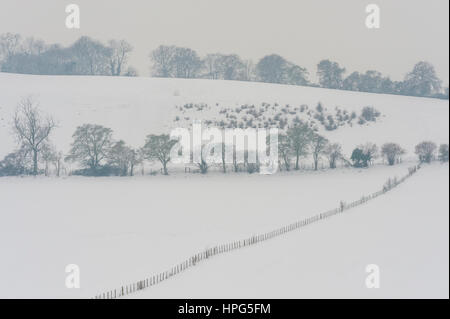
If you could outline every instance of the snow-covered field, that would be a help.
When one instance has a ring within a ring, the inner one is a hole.
[[[445,298],[449,299],[449,176],[448,166],[433,165],[422,170],[396,189],[372,202],[341,215],[262,244],[214,258],[182,275],[132,296],[138,298]],[[365,284],[368,264],[377,264],[380,271],[380,289],[368,289]]]
[[[0,73],[0,158],[15,149],[15,142],[11,134],[10,123],[16,106],[21,99],[30,95],[40,102],[41,108],[55,118],[59,124],[59,128],[53,133],[52,140],[60,150],[67,152],[72,141],[72,135],[78,125],[86,123],[101,124],[114,130],[116,139],[121,139],[135,147],[143,146],[146,135],[153,133],[169,133],[171,128],[180,125],[172,120],[178,113],[175,106],[181,106],[187,103],[207,103],[213,110],[198,112],[196,119],[212,118],[224,107],[235,107],[245,104],[277,103],[281,105],[287,104],[298,107],[304,103],[314,109],[319,101],[326,107],[331,110],[338,106],[349,111],[355,111],[359,114],[364,106],[373,106],[383,114],[379,122],[366,126],[343,127],[331,132],[323,132],[331,141],[342,143],[347,156],[357,144],[371,142],[380,144],[387,142],[396,142],[408,151],[407,157],[413,157],[414,146],[423,140],[431,140],[437,143],[448,143],[448,134],[449,100],[444,100],[353,92],[307,87],[246,82],[152,78],[68,77],[19,75]]]
[[[338,206],[341,200],[350,201],[380,189],[388,177],[399,176],[406,174],[408,163],[392,167],[378,166],[368,170],[341,169],[330,172],[280,174],[271,176],[251,175],[212,175],[187,178],[183,176],[120,178],[1,178],[0,183],[2,210],[0,228],[0,248],[2,259],[0,266],[0,297],[90,297],[100,292],[144,278],[167,269],[198,251],[213,245],[247,237],[253,234],[269,230]],[[362,263],[379,263],[386,273],[383,292],[389,296],[416,295],[443,295],[444,276],[448,276],[448,236],[448,165],[434,165],[426,168],[390,194],[332,221],[314,225],[300,233],[237,253],[219,257],[213,261],[210,270],[208,262],[147,293],[152,297],[176,296],[181,297],[233,296],[232,281],[238,296],[252,296],[252,292],[259,291],[255,296],[288,297],[327,296],[338,294],[352,295],[358,292],[356,284],[363,285]],[[212,282],[198,282],[205,290],[190,287],[170,289],[175,282],[187,274],[181,282],[215,274],[219,277],[222,271],[224,276],[213,290]],[[81,269],[81,289],[69,290],[64,286],[66,264],[78,264]],[[421,273],[412,273],[411,284],[418,282],[417,289],[396,287],[392,272],[411,271],[416,268]],[[236,273],[236,279],[221,286],[232,274],[231,269],[241,263],[237,258],[242,255],[242,271]],[[297,278],[283,290],[279,290],[289,277]],[[406,267],[404,263],[412,260],[419,262]],[[334,290],[316,290],[327,285]],[[389,279],[396,289],[389,291]],[[428,282],[429,291],[421,289]],[[247,257],[254,256],[254,263]],[[260,285],[253,286],[260,279]],[[264,282],[268,283],[264,292]]]
[[[369,169],[340,168],[336,170],[285,172],[269,176],[241,174],[221,174],[214,172],[205,176],[179,173],[169,176],[137,176],[132,178],[32,177],[0,177],[0,297],[83,298],[142,279],[169,268],[194,253],[213,245],[271,230],[294,221],[337,207],[340,201],[351,201],[380,189],[389,177],[406,175],[415,144],[425,139],[448,144],[449,102],[442,100],[350,92],[303,87],[227,81],[137,78],[87,77],[55,77],[0,74],[0,158],[16,148],[9,124],[14,110],[21,98],[33,94],[40,102],[41,108],[55,118],[60,125],[51,138],[60,150],[67,151],[75,128],[82,123],[102,124],[113,129],[115,137],[135,146],[142,146],[146,134],[167,132],[174,126],[175,106],[187,103],[205,103],[228,107],[246,104],[272,103],[315,106],[320,100],[327,107],[339,106],[352,111],[371,104],[384,115],[379,122],[366,126],[343,127],[333,132],[324,132],[331,141],[342,142],[347,155],[356,144],[370,141],[379,144],[390,141],[399,143],[409,152],[404,163],[396,166],[376,165]],[[411,297],[448,297],[448,165],[434,164],[425,168],[392,192],[346,214],[257,246],[220,256],[140,294],[135,297]],[[381,271],[381,289],[366,290],[364,266],[378,263]],[[81,269],[81,289],[65,288],[65,266],[76,263]]]

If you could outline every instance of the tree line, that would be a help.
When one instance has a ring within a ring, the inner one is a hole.
[[[24,39],[18,34],[6,33],[0,35],[0,70],[4,72],[24,74],[58,75],[94,75],[117,76],[137,76],[137,71],[132,67],[127,66],[128,60],[133,48],[126,40],[111,40],[105,45],[99,41],[86,36],[81,37],[70,46],[64,47],[59,44],[47,44],[42,40],[31,37]]]
[[[171,150],[178,141],[172,139],[166,134],[149,134],[146,138],[144,146],[137,149],[127,145],[123,140],[115,140],[111,129],[100,125],[92,124],[84,124],[77,127],[72,137],[73,141],[69,153],[64,156],[62,152],[56,150],[50,140],[51,135],[58,125],[52,118],[41,111],[34,100],[29,97],[20,102],[14,115],[12,129],[18,142],[18,149],[0,161],[0,176],[8,176],[50,174],[50,166],[54,167],[55,176],[60,176],[65,161],[78,163],[80,168],[70,173],[74,175],[95,176],[133,176],[137,165],[142,164],[146,161],[160,163],[162,174],[169,175],[168,166],[170,160]],[[278,152],[280,169],[288,171],[300,169],[300,158],[312,157],[314,170],[319,170],[319,160],[326,159],[330,169],[336,169],[338,161],[342,161],[345,165],[359,168],[372,166],[374,160],[380,156],[387,161],[387,165],[394,165],[400,162],[401,156],[406,152],[401,146],[395,143],[384,143],[379,150],[377,145],[370,143],[357,146],[348,160],[343,153],[341,144],[331,142],[321,135],[307,123],[297,122],[278,136]],[[449,162],[449,144],[443,144],[438,148],[434,142],[426,141],[420,143],[414,148],[420,163],[429,163],[437,157],[441,162]],[[250,173],[259,172],[260,163],[248,163],[248,153],[244,157],[244,163],[238,163],[236,150],[234,150],[233,170],[237,172],[243,169]],[[200,162],[196,163],[200,173],[207,174],[210,165],[221,165],[224,173],[228,172],[224,157],[224,145],[222,145],[222,164],[210,164],[202,157]]]
[[[202,57],[194,50],[190,48],[170,45],[161,45],[149,54],[151,65],[151,74],[156,77],[195,78],[247,81],[256,81],[270,83],[321,87],[326,88],[365,92],[439,98],[448,99],[448,88],[442,88],[442,82],[438,77],[434,68],[430,63],[423,61],[418,62],[402,81],[394,81],[375,70],[369,70],[364,73],[354,71],[346,76],[346,69],[336,62],[325,59],[317,64],[318,83],[312,83],[309,79],[310,72],[305,68],[289,61],[276,53],[265,56],[255,63],[249,59],[243,59],[235,54],[212,53]],[[0,68],[2,72],[51,75],[93,75],[116,76],[137,76],[137,69],[126,65],[134,48],[125,40],[110,40],[106,45],[87,36],[83,36],[70,46],[64,47],[58,44],[47,44],[43,41],[32,37],[24,39],[18,34],[6,33],[0,35]]]
[[[227,55],[218,53],[208,54],[202,59],[193,49],[174,46],[161,45],[150,54],[152,65],[152,75],[158,77],[193,78],[200,78],[245,81],[256,81],[270,83],[311,86],[318,86],[324,88],[366,92],[405,95],[427,97],[448,98],[448,88],[442,89],[441,80],[437,77],[435,69],[430,63],[423,61],[418,62],[411,71],[407,73],[403,81],[393,81],[387,76],[383,76],[379,71],[369,70],[364,73],[354,72],[345,77],[346,69],[337,63],[326,59],[319,62],[317,68],[318,84],[310,82],[308,70],[287,60],[281,56],[276,54],[266,55],[255,64],[250,60],[244,60],[235,54]]]

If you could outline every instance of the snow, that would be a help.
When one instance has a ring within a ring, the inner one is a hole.
[[[132,295],[132,298],[330,298],[449,298],[449,240],[448,165],[425,167],[414,176],[389,193],[370,202],[338,216],[260,244],[215,257],[163,283]],[[380,289],[368,289],[365,284],[367,265],[376,264],[380,271]]]
[[[342,169],[319,172],[283,174],[268,176],[239,174],[235,175],[179,176],[152,176],[129,178],[0,178],[2,209],[0,228],[0,249],[2,256],[0,267],[0,297],[90,297],[105,290],[142,279],[166,269],[197,252],[213,245],[247,237],[253,234],[269,230],[338,206],[340,201],[351,201],[378,190],[389,177],[404,175],[410,162],[392,167],[380,165],[367,170]],[[279,240],[291,246],[292,251],[304,251],[309,244],[310,254],[326,255],[323,245],[329,243],[331,252],[336,241],[341,240],[347,244],[353,240],[357,247],[349,246],[342,254],[343,258],[357,258],[365,244],[375,245],[377,240],[382,244],[379,248],[394,254],[400,253],[395,245],[396,236],[416,247],[417,238],[436,236],[443,240],[436,249],[444,245],[448,230],[442,228],[448,215],[448,200],[442,180],[448,178],[448,166],[427,168],[402,185],[407,191],[397,191],[371,204],[372,210],[350,213],[334,226],[335,221],[313,226],[305,231],[313,237],[295,239],[295,235]],[[81,270],[81,289],[70,290],[64,287],[65,267],[69,264],[77,264]],[[275,241],[262,250],[265,244],[254,249],[266,257],[276,250]],[[314,263],[319,269],[325,265],[310,261],[309,267],[288,268],[308,275]],[[156,288],[151,297],[168,295],[168,291]],[[223,289],[217,285],[217,291],[205,290],[218,297]],[[445,268],[445,264],[432,259],[429,264]],[[440,260],[445,257],[430,252],[425,255]],[[198,296],[202,290],[193,289],[191,297]],[[329,259],[330,275],[334,273],[334,264]],[[366,262],[384,262],[379,258],[374,260],[367,258]],[[421,253],[407,252],[422,259]],[[277,256],[267,262],[277,264]],[[414,233],[428,222],[422,232]],[[424,210],[424,205],[433,205],[431,209]],[[189,276],[208,266],[204,265]],[[239,290],[238,294],[244,294],[246,289]],[[280,267],[291,262],[287,259]],[[402,249],[400,259],[406,254]],[[410,204],[408,198],[416,199]],[[392,225],[391,216],[396,216]],[[244,279],[241,286],[247,286]]]
[[[175,106],[187,103],[208,103],[213,109],[200,115],[207,119],[222,108],[249,104],[272,103],[315,106],[320,100],[329,109],[339,106],[352,112],[370,104],[384,115],[381,120],[368,126],[345,127],[333,132],[323,132],[333,141],[342,142],[347,155],[355,145],[369,141],[379,144],[389,141],[399,142],[409,152],[403,163],[392,167],[378,164],[368,169],[339,168],[335,170],[284,172],[268,176],[213,172],[205,176],[179,173],[168,176],[147,176],[98,178],[70,177],[55,178],[11,177],[0,178],[0,298],[85,298],[142,279],[169,268],[195,253],[211,246],[265,232],[338,206],[340,201],[352,201],[380,189],[389,177],[406,175],[408,167],[415,164],[414,145],[425,139],[448,144],[448,101],[431,99],[372,94],[258,83],[222,81],[142,78],[29,76],[0,73],[0,158],[15,149],[15,141],[11,135],[10,120],[19,99],[32,94],[39,100],[42,108],[60,123],[51,140],[65,153],[69,149],[73,132],[78,125],[85,123],[101,124],[113,128],[115,137],[135,146],[142,146],[146,134],[167,132],[174,126]],[[345,214],[250,248],[219,256],[161,284],[131,297],[153,298],[174,297],[275,297],[448,297],[448,165],[434,164],[425,167],[416,175],[390,193]],[[381,289],[367,289],[364,285],[366,264],[379,264],[381,272]],[[79,265],[81,273],[81,289],[67,289],[65,267],[69,264]]]
[[[143,146],[146,135],[153,133],[169,133],[177,124],[172,120],[181,113],[174,108],[189,103],[207,103],[212,109],[197,113],[196,119],[214,118],[223,107],[235,107],[245,104],[254,104],[259,107],[263,103],[297,106],[305,104],[313,109],[320,102],[331,111],[337,106],[350,112],[355,111],[359,114],[362,108],[369,105],[374,107],[382,113],[380,120],[367,126],[344,127],[332,132],[323,132],[330,140],[342,143],[347,155],[358,144],[370,141],[380,145],[386,142],[397,142],[408,151],[406,158],[414,157],[414,146],[424,140],[431,140],[437,143],[448,143],[448,131],[449,101],[445,100],[333,90],[318,88],[261,83],[192,79],[136,78],[19,75],[0,73],[0,158],[15,149],[15,142],[11,134],[11,118],[15,108],[21,99],[31,95],[40,102],[41,108],[56,119],[59,125],[52,138],[57,147],[66,153],[69,149],[73,133],[78,125],[89,123],[101,124],[113,129],[115,138],[123,140],[136,147]]]

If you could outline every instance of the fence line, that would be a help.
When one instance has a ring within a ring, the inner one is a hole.
[[[348,204],[341,202],[338,208],[332,209],[295,222],[265,233],[254,235],[246,239],[234,241],[212,247],[197,253],[166,271],[161,272],[139,281],[96,295],[93,299],[116,299],[156,285],[193,267],[201,262],[218,255],[223,254],[268,240],[309,225],[342,213],[350,209],[366,203],[388,192],[403,182],[416,173],[422,166],[419,165],[409,168],[408,174],[399,179],[395,178],[388,180],[382,189]]]

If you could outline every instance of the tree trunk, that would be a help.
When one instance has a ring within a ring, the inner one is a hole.
[[[331,169],[335,169],[336,168],[336,164],[334,160],[331,160],[330,163],[330,167]]]
[[[38,154],[37,150],[33,150],[33,175],[35,175],[35,177],[38,173]]]
[[[290,168],[289,159],[285,157],[285,159],[284,157],[286,171],[290,171]]]
[[[61,165],[59,159],[56,164],[56,173],[57,177],[60,177],[60,167]]]

